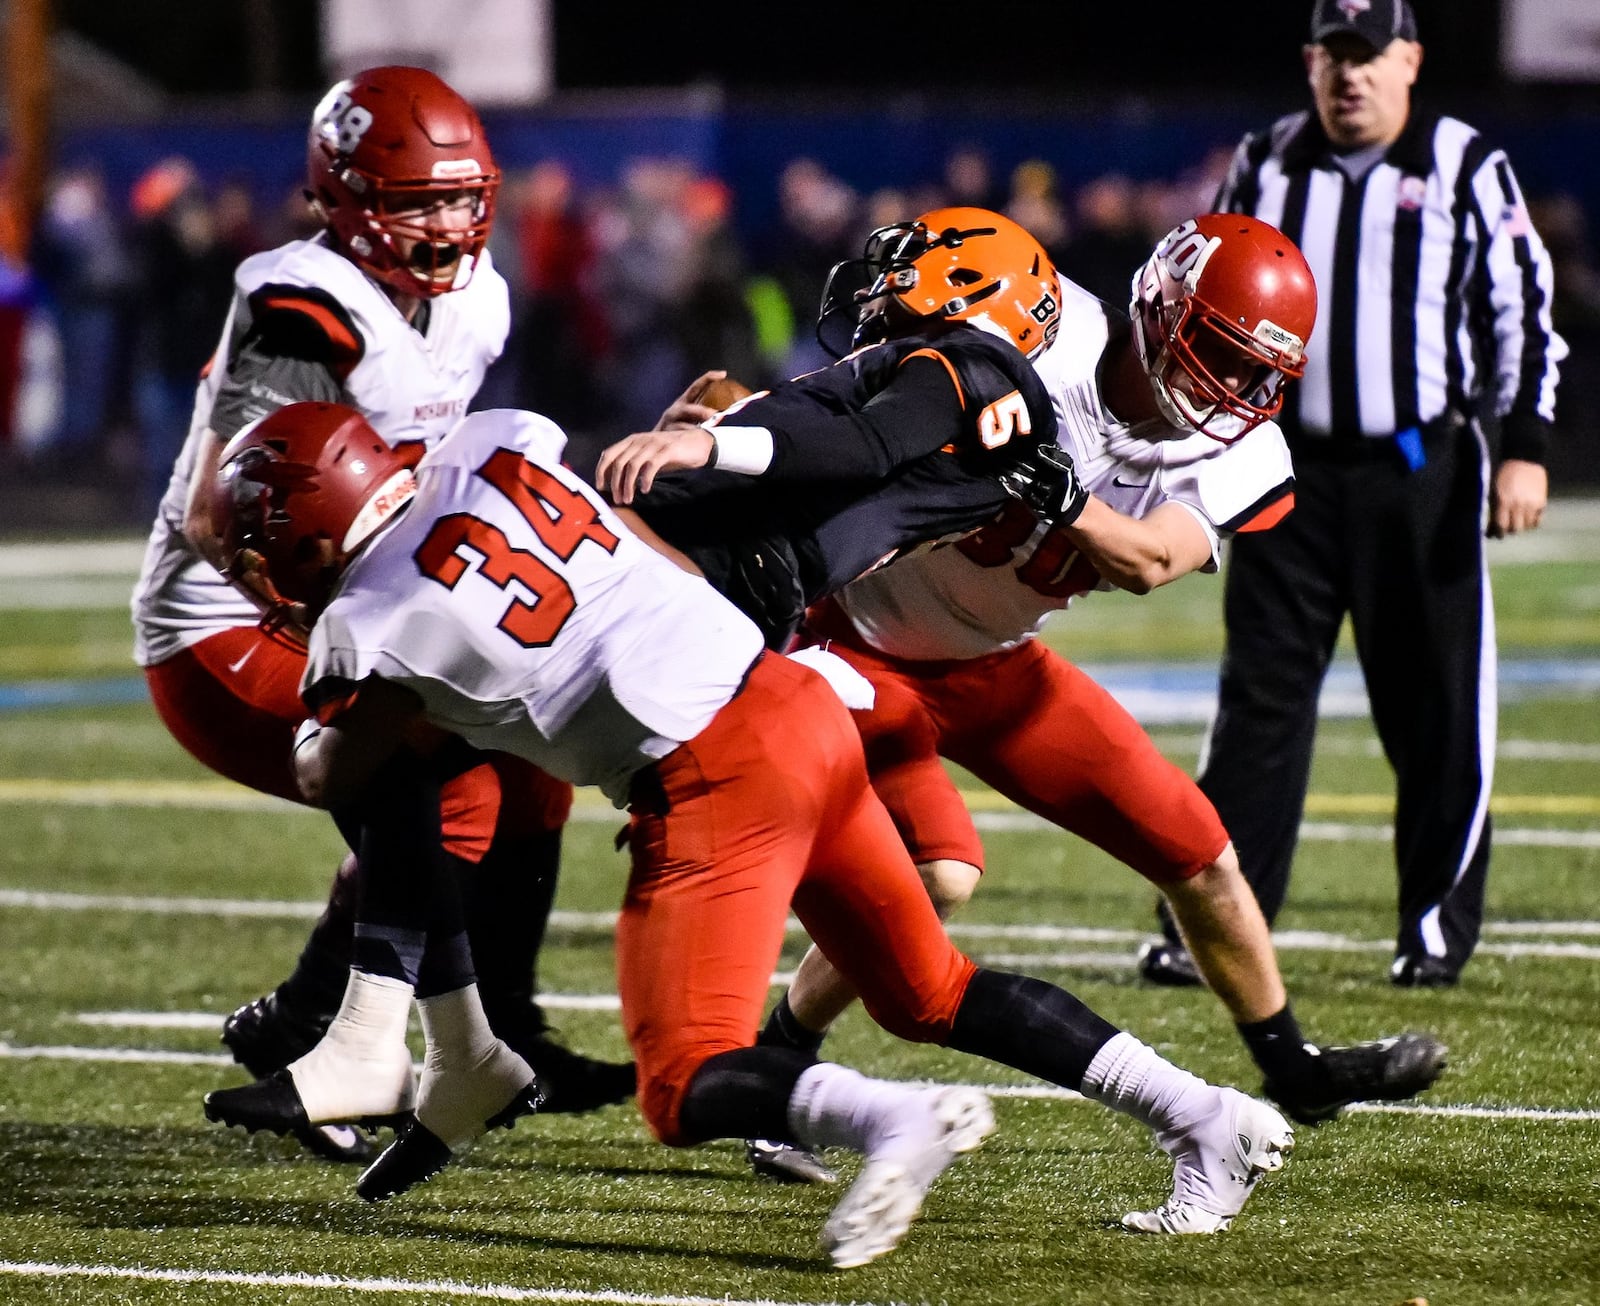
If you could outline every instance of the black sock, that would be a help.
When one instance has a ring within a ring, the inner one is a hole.
[[[1044,980],[981,969],[974,976],[958,1011],[947,1046],[1005,1064],[1061,1086],[1080,1090],[1087,1068],[1100,1048],[1120,1031],[1072,995]]]
[[[383,762],[350,808],[360,826],[357,850],[359,873],[352,964],[360,970],[417,985],[429,931],[437,929],[442,940],[465,931],[453,864],[442,843],[439,786],[419,759],[403,750]]]
[[[751,1047],[713,1055],[696,1070],[680,1107],[679,1128],[689,1142],[702,1142],[716,1138],[759,1138],[791,1143],[796,1141],[788,1121],[787,1108],[797,1080],[817,1059],[802,1052],[774,1047]]]
[[[555,897],[562,834],[559,830],[511,837],[498,836],[477,866],[463,866],[461,879],[463,906],[484,1006],[492,1025],[499,1019],[516,1020],[523,1028],[544,1027],[546,1023],[536,1004],[536,965]]]
[[[277,999],[295,1013],[310,1017],[332,1018],[341,1004],[349,974],[357,892],[357,868],[354,855],[345,858],[336,872],[327,904],[312,930],[293,971],[275,990]]]
[[[1316,1061],[1306,1050],[1306,1040],[1288,1003],[1279,1012],[1261,1021],[1237,1024],[1237,1028],[1256,1062],[1268,1080],[1283,1083],[1316,1073]]]
[[[773,1010],[765,1026],[757,1037],[757,1045],[764,1047],[787,1049],[815,1056],[826,1037],[826,1031],[818,1033],[809,1029],[800,1022],[793,1012],[786,992]]]

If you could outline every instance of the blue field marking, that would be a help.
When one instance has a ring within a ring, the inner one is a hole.
[[[148,691],[144,678],[140,676],[83,680],[33,680],[0,684],[0,712],[33,710],[62,707],[100,707],[148,701]]]

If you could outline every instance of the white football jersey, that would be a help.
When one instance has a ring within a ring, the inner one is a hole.
[[[1069,451],[1085,488],[1120,513],[1141,519],[1163,503],[1175,502],[1194,515],[1212,543],[1212,558],[1203,570],[1216,571],[1220,540],[1249,521],[1257,507],[1276,498],[1293,475],[1288,448],[1276,424],[1262,423],[1231,445],[1154,419],[1131,425],[1114,417],[1101,396],[1097,371],[1113,326],[1103,303],[1068,280],[1062,280],[1062,324],[1055,344],[1034,364],[1050,391],[1060,427],[1058,442]],[[910,660],[968,659],[1011,647],[1035,635],[1049,615],[1091,589],[1114,589],[1074,548],[1063,532],[1039,524],[1019,502],[975,534],[907,557],[844,588],[836,599],[863,638],[879,651]]]
[[[486,250],[465,287],[429,300],[426,335],[413,328],[375,282],[319,239],[293,242],[244,260],[235,273],[235,303],[222,330],[217,358],[198,388],[190,431],[154,523],[132,605],[136,632],[135,659],[149,666],[222,629],[256,624],[260,612],[190,548],[182,530],[187,492],[200,439],[223,381],[235,316],[252,293],[268,285],[306,287],[332,297],[353,320],[364,350],[346,379],[340,400],[359,410],[388,443],[436,442],[464,415],[488,368],[502,350],[510,325],[508,289]],[[295,397],[262,394],[262,409],[268,412]]]
[[[390,528],[359,554],[312,632],[304,690],[328,678],[357,682],[374,673],[417,692],[431,721],[482,748],[512,752],[575,784],[598,784],[620,807],[634,772],[698,734],[737,691],[764,645],[758,628],[700,577],[684,572],[634,536],[578,477],[560,465],[566,435],[545,417],[512,410],[492,410],[468,416],[420,464],[418,494]]]

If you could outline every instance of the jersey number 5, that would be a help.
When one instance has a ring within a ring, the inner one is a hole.
[[[513,599],[496,626],[524,648],[549,647],[576,608],[576,599],[566,578],[532,551],[514,546],[501,528],[470,514],[456,513],[439,519],[413,557],[422,573],[452,591],[470,568],[459,552],[465,546],[483,557],[480,575],[504,591],[515,581],[530,597]],[[582,493],[509,449],[497,450],[476,473],[513,503],[540,541],[560,562],[568,562],[584,542],[591,541],[611,553],[620,540],[600,519],[598,507]]]
[[[1025,401],[1019,391],[1013,391],[987,405],[979,414],[978,430],[984,449],[994,449],[1006,444],[1018,431],[1023,435],[1031,434],[1031,418]]]

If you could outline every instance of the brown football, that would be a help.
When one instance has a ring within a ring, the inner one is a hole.
[[[751,394],[750,388],[732,377],[727,377],[711,382],[699,398],[699,402],[720,412],[739,400]]]

